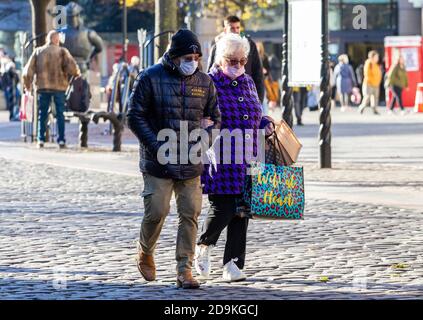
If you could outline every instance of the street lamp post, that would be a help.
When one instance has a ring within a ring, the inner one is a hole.
[[[329,79],[330,75],[329,71],[328,50],[328,0],[322,0],[322,33],[321,40],[322,38],[321,51],[321,77],[320,92],[321,90],[319,105],[320,114],[319,141],[320,152],[319,156],[320,162],[320,168],[331,168],[331,117],[330,112],[331,104],[330,106],[331,89],[329,85]]]
[[[128,46],[127,33],[127,25],[128,27],[127,20],[127,5],[126,0],[123,0],[123,18],[122,22],[123,36],[123,42],[122,53],[122,57],[125,62],[127,62],[127,50]]]
[[[293,125],[293,117],[292,112],[293,108],[292,93],[292,89],[288,85],[288,55],[289,57],[288,50],[288,38],[289,16],[288,12],[289,8],[288,0],[285,0],[284,9],[284,31],[283,40],[282,63],[282,97],[281,102],[284,107],[283,114],[283,118],[292,129]]]

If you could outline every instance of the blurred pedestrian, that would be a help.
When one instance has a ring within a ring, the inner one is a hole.
[[[297,125],[299,126],[303,126],[304,125],[302,121],[302,115],[304,110],[307,106],[307,102],[308,92],[306,87],[293,87],[293,88],[294,110],[297,121]]]
[[[107,99],[108,107],[109,109],[111,105],[112,92],[116,84],[115,80],[116,81],[119,71],[120,64],[118,63],[114,63],[112,67],[112,73],[108,79],[105,90]]]
[[[380,67],[378,63],[379,61],[379,55],[377,51],[373,50],[369,52],[368,57],[364,65],[364,77],[362,89],[363,95],[363,100],[358,110],[362,115],[365,109],[370,104],[374,114],[379,114],[377,109],[379,102],[379,98],[380,86],[382,79],[382,72]]]
[[[365,67],[364,63],[360,63],[355,70],[356,80],[357,80],[357,84],[360,90],[360,92],[363,96],[362,88],[365,75],[364,68]]]
[[[9,121],[19,121],[19,112],[20,92],[18,86],[20,81],[19,76],[16,70],[15,64],[10,60],[5,66],[1,79],[2,88],[4,91],[6,101],[6,105],[9,112]]]
[[[281,64],[281,60],[273,53],[269,55],[269,59],[270,73],[274,81],[280,81],[281,77],[281,71],[282,67]]]
[[[263,104],[263,113],[264,115],[268,114],[269,109],[274,110],[280,98],[279,89],[279,85],[278,81],[273,79],[271,67],[269,58],[266,53],[264,46],[262,42],[258,42],[257,45],[258,52],[263,66],[263,70],[265,89],[265,100]]]
[[[245,37],[249,40],[250,50],[247,63],[245,66],[246,73],[252,77],[256,87],[259,98],[262,104],[264,100],[265,91],[264,84],[264,78],[262,64],[261,60],[258,53],[257,47],[254,41],[248,36]],[[224,35],[229,33],[233,33],[241,35],[241,20],[236,16],[230,16],[225,19],[224,24],[224,28],[223,32],[216,37],[212,46],[208,62],[207,71],[208,73],[213,65],[215,61],[216,47],[215,43]]]
[[[180,30],[172,36],[170,48],[164,55],[160,62],[142,71],[137,77],[130,99],[128,115],[128,125],[140,142],[140,168],[143,174],[144,186],[143,196],[145,212],[142,221],[137,259],[138,269],[146,281],[154,281],[156,277],[156,268],[154,260],[154,252],[164,223],[169,211],[172,194],[175,193],[177,211],[179,216],[178,229],[176,239],[177,287],[187,288],[197,288],[201,285],[192,275],[192,264],[194,257],[199,215],[202,208],[202,193],[200,176],[204,166],[200,163],[192,163],[185,152],[189,152],[196,144],[185,145],[179,139],[184,123],[190,132],[200,128],[203,118],[210,118],[212,124],[206,129],[210,132],[213,128],[219,128],[221,119],[216,100],[215,86],[208,75],[198,70],[198,62],[202,54],[201,47],[196,35],[189,30]],[[175,159],[170,163],[159,154],[159,149],[165,143],[158,140],[158,133],[163,130],[172,131],[178,139],[175,143]]]
[[[227,228],[226,244],[223,259],[223,279],[228,282],[244,280],[247,276],[241,271],[245,265],[247,230],[249,219],[237,215],[237,205],[242,198],[242,194],[247,178],[248,162],[246,158],[248,154],[257,154],[257,133],[262,115],[261,106],[253,80],[245,71],[245,67],[250,48],[248,40],[235,34],[227,34],[218,41],[215,58],[215,63],[210,71],[210,75],[216,87],[219,108],[222,114],[222,123],[221,128],[229,130],[231,134],[235,130],[242,130],[245,139],[253,139],[252,143],[245,143],[246,150],[241,151],[243,161],[236,161],[237,157],[234,140],[230,150],[221,150],[220,146],[227,143],[219,143],[215,154],[221,153],[220,159],[224,159],[226,154],[231,154],[231,162],[222,164],[218,163],[214,169],[211,165],[206,165],[202,177],[203,193],[208,194],[210,208],[202,229],[201,235],[197,244],[195,266],[198,273],[204,277],[208,277],[210,273],[210,252],[217,242],[222,231]],[[244,134],[247,129],[253,130],[254,134]]]
[[[65,93],[69,84],[69,80],[72,76],[76,77],[80,77],[80,70],[75,60],[66,48],[60,46],[60,36],[57,31],[53,30],[48,33],[45,45],[35,49],[24,69],[24,83],[26,90],[32,90],[32,86],[34,78],[37,90],[39,114],[38,115],[38,132],[37,139],[39,148],[44,147],[46,129],[50,105],[52,99],[54,100],[57,122],[59,136],[57,141],[60,148],[65,148],[65,121],[63,112],[65,107]]]
[[[338,63],[334,70],[334,74],[338,95],[340,99],[341,105],[341,111],[346,111],[349,107],[350,96],[352,92],[354,87],[357,87],[357,83],[353,69],[349,62],[348,56],[345,54],[341,54],[338,58]]]
[[[130,64],[128,68],[130,80],[130,81],[129,87],[131,92],[136,78],[140,71],[140,58],[137,56],[133,56],[130,61]]]
[[[129,72],[135,75],[135,77],[137,76],[140,71],[140,58],[137,56],[133,56],[130,61],[129,70]]]
[[[393,113],[396,102],[401,109],[401,114],[404,115],[405,113],[405,109],[403,103],[402,97],[402,93],[404,89],[408,89],[408,77],[403,56],[399,56],[396,61],[391,67],[387,75],[387,85],[391,92],[393,96],[390,102],[389,109],[389,113]]]
[[[331,105],[332,111],[336,106],[336,99],[337,95],[336,84],[335,74],[334,73],[335,63],[334,61],[330,61],[329,64],[330,68],[329,70],[330,72],[329,83],[331,90]]]

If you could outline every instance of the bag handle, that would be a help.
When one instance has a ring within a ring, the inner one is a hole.
[[[75,76],[71,76],[71,78],[70,78],[68,86],[65,93],[65,96],[68,97],[71,91],[73,83],[75,79]]]
[[[272,140],[275,149],[273,162],[275,165],[279,165],[275,162],[277,162],[276,153],[279,149],[280,150],[284,149],[283,145],[277,136],[276,132],[275,130],[272,134],[273,142]],[[282,158],[283,164],[284,166],[288,166],[288,162],[283,153],[284,152],[279,152],[280,157]]]

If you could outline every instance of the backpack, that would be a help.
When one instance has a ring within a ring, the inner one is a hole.
[[[91,97],[90,87],[88,81],[81,77],[73,78],[66,92],[66,102],[65,106],[67,111],[80,112],[84,113],[84,112],[88,111],[90,103]]]

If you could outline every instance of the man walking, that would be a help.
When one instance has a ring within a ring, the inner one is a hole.
[[[24,83],[26,90],[31,90],[33,81],[35,76],[35,85],[37,90],[39,111],[38,118],[38,147],[41,148],[44,146],[49,107],[52,99],[54,99],[59,136],[57,141],[61,149],[65,147],[65,121],[63,112],[65,107],[65,92],[69,84],[69,79],[72,75],[76,77],[80,76],[80,71],[76,62],[67,49],[60,46],[60,37],[58,31],[52,30],[47,34],[47,43],[43,46],[35,49],[24,69]]]
[[[191,272],[198,226],[197,220],[202,208],[202,192],[200,180],[204,165],[182,162],[184,150],[188,151],[192,145],[187,146],[180,140],[181,126],[187,124],[189,132],[200,128],[203,118],[209,118],[213,123],[207,130],[220,127],[221,117],[217,106],[215,88],[211,79],[208,75],[198,70],[198,63],[202,54],[200,44],[196,35],[188,30],[180,30],[172,37],[170,49],[164,55],[159,63],[145,70],[137,76],[130,100],[128,115],[128,125],[140,141],[140,168],[143,174],[144,184],[143,196],[145,213],[142,221],[137,259],[138,269],[146,281],[153,281],[156,277],[156,269],[153,256],[160,233],[166,217],[169,212],[172,193],[175,195],[179,220],[176,245],[177,277],[177,286],[185,288],[198,288],[199,284]],[[159,160],[158,151],[165,142],[157,140],[158,134],[161,129],[171,129],[178,137],[176,163],[166,164]]]
[[[246,74],[250,75],[255,83],[258,96],[261,103],[263,103],[265,93],[264,80],[263,68],[261,59],[258,52],[257,47],[254,41],[249,37],[247,37],[250,47],[247,63],[245,66]],[[241,20],[236,16],[230,16],[225,19],[224,24],[224,29],[222,33],[215,38],[216,43],[222,36],[224,34],[232,33],[241,34]],[[215,62],[216,51],[216,47],[215,42],[211,49],[211,50],[208,62],[207,71],[208,73]]]

